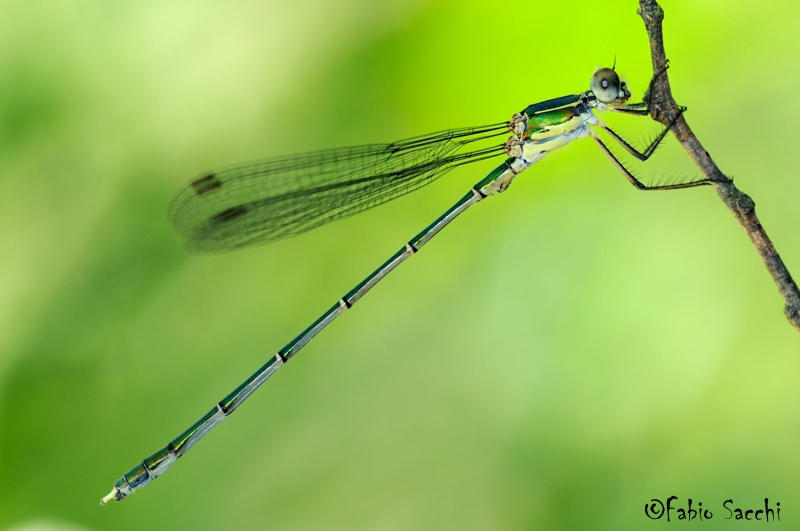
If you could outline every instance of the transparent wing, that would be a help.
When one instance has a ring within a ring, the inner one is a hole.
[[[507,126],[503,123],[483,127],[450,130],[388,144],[378,144],[321,151],[243,164],[200,176],[189,183],[175,195],[169,209],[169,217],[176,230],[187,239],[192,250],[202,252],[224,251],[255,244],[266,243],[299,234],[334,220],[366,210],[424,186],[458,165],[502,154],[502,144],[494,138],[508,133]],[[493,138],[493,142],[480,148],[480,141]]]

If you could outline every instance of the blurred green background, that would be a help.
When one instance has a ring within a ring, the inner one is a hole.
[[[783,522],[799,521],[800,335],[784,318],[779,294],[744,233],[711,188],[655,193],[637,192],[590,141],[578,142],[546,158],[503,193],[469,211],[311,343],[241,408],[159,480],[120,504],[97,505],[121,474],[180,433],[485,174],[494,161],[455,170],[424,190],[294,239],[223,255],[191,256],[166,221],[167,202],[181,185],[204,170],[259,158],[346,145],[389,141],[453,127],[500,122],[533,102],[585,90],[593,70],[613,61],[639,97],[651,76],[648,41],[634,1],[572,2],[445,0],[147,1],[11,1],[0,3],[0,498],[0,529],[462,529],[640,529],[650,524],[642,508],[651,498],[701,501],[715,516],[704,529],[728,528],[722,501],[757,510],[765,497],[781,504]],[[798,100],[800,89],[800,6],[794,1],[664,1],[666,44],[675,99],[689,107],[688,121],[714,159],[757,202],[757,212],[791,271],[800,276]],[[698,174],[672,137],[640,174],[667,178]],[[626,116],[618,125],[638,141],[656,124]]]

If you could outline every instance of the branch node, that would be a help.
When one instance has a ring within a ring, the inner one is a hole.
[[[746,214],[751,214],[755,209],[755,203],[751,197],[745,193],[740,193],[737,203],[738,207]]]

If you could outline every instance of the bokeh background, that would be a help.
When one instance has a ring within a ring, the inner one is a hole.
[[[634,190],[589,140],[548,156],[503,193],[471,209],[325,331],[164,476],[124,502],[101,508],[97,503],[120,475],[180,433],[492,168],[493,161],[462,168],[410,196],[290,240],[224,255],[190,255],[165,219],[168,202],[180,185],[205,170],[258,158],[339,146],[389,141],[452,127],[495,123],[536,101],[584,90],[594,69],[613,62],[639,97],[651,76],[648,44],[635,2],[438,0],[154,1],[9,1],[0,7],[0,529],[377,529],[640,529],[651,524],[642,509],[651,498],[691,498],[715,514],[704,529],[728,528],[723,500],[748,510],[781,501],[783,522],[799,521],[800,335],[782,316],[782,300],[750,243],[711,188],[645,194]],[[671,83],[689,122],[715,160],[757,202],[757,212],[791,271],[800,276],[798,119],[800,115],[800,8],[796,1],[699,0],[663,3]],[[639,175],[667,179],[698,174],[672,137]],[[626,116],[618,125],[636,141],[653,131],[655,123]]]

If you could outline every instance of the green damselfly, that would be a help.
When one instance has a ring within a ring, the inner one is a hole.
[[[612,67],[595,71],[588,91],[536,103],[515,114],[510,121],[482,127],[455,129],[392,143],[330,150],[235,166],[198,177],[181,190],[173,199],[168,216],[177,230],[196,251],[224,251],[293,236],[329,222],[376,206],[426,185],[455,167],[505,154],[508,158],[472,187],[469,192],[336,303],[198,421],[170,443],[123,475],[101,502],[119,501],[160,475],[218,423],[242,404],[260,385],[336,317],[348,309],[389,272],[414,253],[468,207],[508,187],[514,178],[548,153],[578,138],[591,137],[633,185],[642,190],[663,190],[710,184],[708,179],[646,187],[616,158],[591,126],[601,129],[633,156],[643,161],[649,158],[685,108],[640,152],[597,118],[593,111],[612,111],[642,116],[649,115],[654,82],[664,71],[655,75],[642,102],[628,104],[631,93]],[[497,138],[511,134],[502,144]]]

